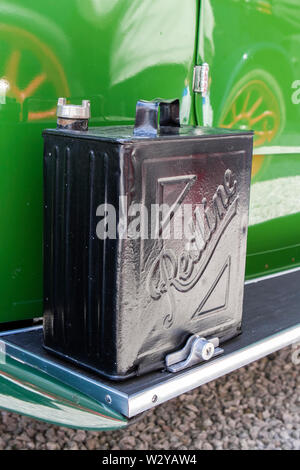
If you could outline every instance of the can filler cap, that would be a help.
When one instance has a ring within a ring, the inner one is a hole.
[[[88,121],[91,115],[90,110],[90,100],[82,100],[81,105],[67,104],[66,98],[60,97],[57,104],[57,128],[61,129],[84,130],[88,130]]]

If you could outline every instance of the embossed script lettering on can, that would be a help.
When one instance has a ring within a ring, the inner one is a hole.
[[[170,311],[164,318],[164,325],[167,329],[172,326],[176,312],[176,305],[174,301],[173,286],[178,292],[186,293],[192,289],[198,282],[204,273],[217,246],[223,233],[237,212],[238,196],[236,193],[237,181],[233,178],[231,170],[227,169],[224,174],[224,183],[218,186],[209,205],[205,197],[201,200],[204,207],[204,213],[202,216],[199,209],[201,207],[197,205],[190,220],[191,236],[187,245],[178,255],[174,249],[170,249],[162,248],[161,252],[153,263],[148,276],[148,290],[152,299],[159,300],[164,293],[168,296]],[[217,278],[217,283],[224,274],[225,269],[230,269],[230,256],[228,256],[226,262]],[[201,313],[202,304],[191,314],[191,320]]]

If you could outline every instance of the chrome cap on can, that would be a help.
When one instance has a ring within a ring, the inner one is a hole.
[[[66,98],[60,98],[58,99],[57,108],[57,117],[63,118],[66,119],[89,119],[90,117],[90,101],[88,100],[82,100],[82,104],[80,105],[67,104]]]
[[[60,128],[78,130],[88,130],[88,121],[91,115],[90,110],[90,100],[82,100],[81,105],[67,104],[66,98],[60,97],[57,104],[57,127]]]

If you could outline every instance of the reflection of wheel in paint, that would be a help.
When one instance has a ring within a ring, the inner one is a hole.
[[[51,49],[38,38],[31,33],[18,27],[4,24],[0,24],[0,31],[1,45],[0,50],[1,56],[0,73],[0,77],[8,81],[9,85],[7,96],[14,98],[21,106],[21,114],[20,118],[24,119],[24,106],[27,106],[27,119],[30,121],[50,118],[55,115],[56,107],[53,103],[57,96],[69,96],[69,90],[67,82],[62,66]]]
[[[247,74],[237,82],[225,103],[219,124],[219,127],[239,129],[243,130],[247,129],[251,129],[255,131],[254,140],[254,147],[267,145],[280,133],[284,126],[285,122],[285,110],[284,99],[279,86],[273,76],[262,70],[254,70]],[[263,155],[257,155],[253,156],[252,177],[260,170],[264,159]]]

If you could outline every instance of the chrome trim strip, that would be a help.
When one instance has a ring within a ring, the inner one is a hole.
[[[300,153],[300,147],[298,146],[263,146],[261,147],[256,147],[253,151],[253,155],[279,155],[296,154]]]
[[[282,276],[296,272],[300,271],[300,267],[295,267],[297,268],[292,268],[288,270],[282,271],[275,273],[259,277],[255,278],[245,281],[244,285],[246,285],[263,281],[281,276]]]
[[[180,395],[229,373],[263,357],[293,343],[300,341],[300,322],[297,326],[290,328],[252,345],[244,348],[226,356],[212,361],[206,364],[194,368],[161,383],[129,397],[129,409],[128,418],[132,417],[153,407],[153,401],[155,401],[155,406]]]
[[[33,331],[42,328],[42,325],[35,325],[37,326],[33,326],[16,329],[11,330],[7,330],[0,332],[0,337],[7,336],[13,334],[17,334],[25,332]]]

